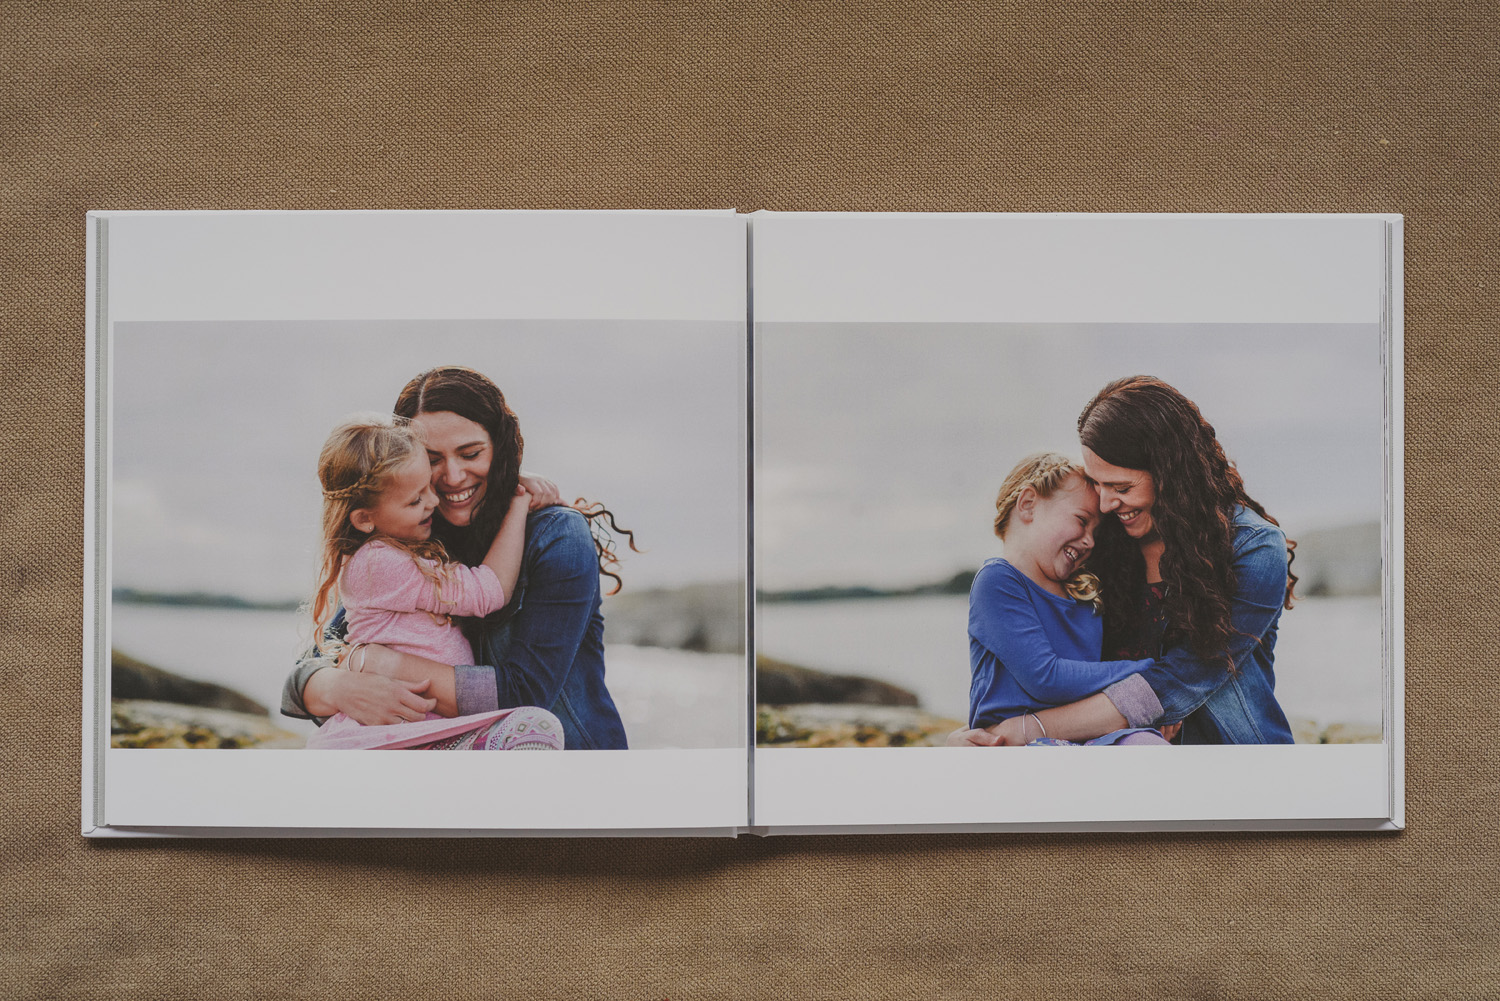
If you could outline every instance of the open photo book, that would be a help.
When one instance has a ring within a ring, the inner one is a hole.
[[[538,836],[941,831],[1393,829],[1404,827],[1402,225],[1400,216],[367,211],[363,212],[94,212],[88,218],[82,833],[92,836]]]

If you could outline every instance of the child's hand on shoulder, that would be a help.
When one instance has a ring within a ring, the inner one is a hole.
[[[520,484],[527,490],[530,496],[530,510],[538,510],[544,507],[564,504],[559,489],[555,483],[546,477],[528,473],[523,471],[519,475]]]

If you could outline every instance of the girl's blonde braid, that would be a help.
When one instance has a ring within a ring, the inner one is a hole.
[[[1083,469],[1066,456],[1051,452],[1039,452],[1027,456],[1014,467],[1003,482],[996,500],[995,534],[1003,540],[1011,516],[1020,493],[1029,485],[1042,498],[1050,497],[1074,474],[1083,475]],[[1102,608],[1101,583],[1096,575],[1080,570],[1072,574],[1064,584],[1065,591],[1075,600],[1090,604],[1097,614]]]

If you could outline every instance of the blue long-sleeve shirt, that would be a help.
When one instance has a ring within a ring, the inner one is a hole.
[[[988,726],[1015,715],[1075,701],[1149,668],[1152,661],[1099,661],[1102,644],[1102,620],[1088,604],[1046,592],[1005,560],[991,559],[980,568],[971,587],[969,621],[971,660],[970,728]]]

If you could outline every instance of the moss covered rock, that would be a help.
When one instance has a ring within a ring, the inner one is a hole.
[[[900,747],[941,746],[950,732],[962,725],[960,721],[939,717],[915,707],[850,704],[801,704],[778,706],[759,706],[757,712],[757,746],[800,747]]]
[[[111,746],[118,748],[191,748],[214,749],[247,748],[296,748],[304,746],[305,738],[274,726],[266,716],[227,710],[143,700],[115,699],[111,707]]]

